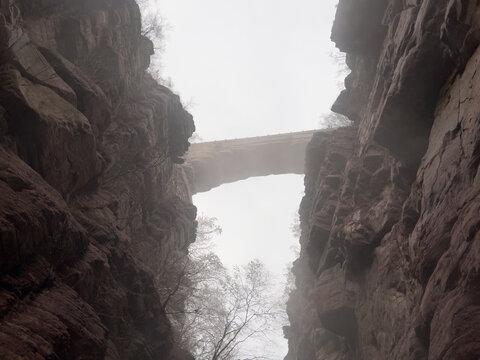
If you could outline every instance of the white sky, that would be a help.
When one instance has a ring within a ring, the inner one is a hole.
[[[255,136],[313,129],[318,128],[321,115],[329,113],[331,105],[338,95],[338,66],[330,55],[336,52],[334,45],[329,40],[337,0],[159,0],[157,6],[169,25],[164,52],[161,57],[163,78],[171,78],[174,89],[188,106],[194,118],[199,135],[206,141]],[[243,264],[254,258],[260,258],[280,280],[286,266],[295,259],[290,246],[298,243],[289,230],[303,194],[303,176],[287,175],[256,178],[222,186],[194,197],[194,202],[200,213],[217,218],[223,232],[217,240],[218,255],[226,265]],[[279,359],[286,355],[286,341],[276,352]]]
[[[245,264],[255,258],[261,259],[270,270],[279,277],[281,282],[285,267],[296,258],[291,248],[298,244],[298,239],[293,238],[290,228],[296,215],[300,200],[304,192],[303,175],[281,175],[255,178],[223,185],[208,192],[197,194],[194,198],[194,202],[198,207],[200,212],[217,218],[223,233],[217,237],[216,247],[217,253],[224,263],[230,265]]]
[[[337,0],[304,0],[300,1],[274,0],[161,0],[158,4],[170,27],[162,60],[164,77],[169,77],[185,102],[193,105],[190,110],[194,116],[198,132],[204,140],[216,140],[314,129],[318,127],[319,116],[328,112],[338,93],[337,82],[337,66],[329,55],[336,51],[329,39]]]
[[[194,202],[200,212],[216,217],[223,233],[215,239],[217,254],[225,265],[231,266],[245,264],[255,258],[259,258],[274,275],[279,295],[283,293],[284,274],[287,266],[295,260],[295,254],[291,247],[298,245],[298,239],[293,237],[290,228],[304,192],[303,175],[282,175],[253,178],[233,183],[222,185],[207,192],[198,194],[194,197]],[[269,350],[276,359],[282,359],[288,353],[288,345],[281,333],[281,326],[279,325],[277,336],[271,339],[278,345],[274,346],[269,344]]]

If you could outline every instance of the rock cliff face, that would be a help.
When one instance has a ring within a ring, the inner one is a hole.
[[[170,251],[183,251],[194,238],[195,210],[184,191],[176,191],[185,187],[176,165],[188,146],[188,138],[194,130],[192,118],[182,107],[177,96],[158,84],[145,72],[153,49],[151,42],[141,35],[141,21],[138,7],[133,0],[73,0],[19,1],[0,0],[0,27],[0,359],[154,359],[171,358],[172,338],[170,326],[157,294],[148,260],[159,261]]]
[[[346,79],[346,89],[334,104],[334,110],[349,116],[357,124],[351,129],[340,129],[331,137],[315,136],[307,149],[305,195],[300,209],[302,223],[301,254],[294,267],[297,289],[290,298],[288,308],[291,326],[284,329],[290,345],[287,359],[370,359],[464,360],[480,358],[480,216],[480,74],[480,5],[477,1],[445,0],[368,0],[362,1],[340,0],[331,37],[341,50],[347,52],[347,61],[353,72]]]
[[[173,252],[184,252],[194,238],[195,208],[191,205],[188,167],[178,166],[195,125],[174,94],[154,81],[145,71],[154,46],[141,34],[140,13],[134,0],[0,0],[0,359],[174,359],[185,355],[174,347],[171,328],[155,287],[154,270]],[[347,60],[352,71],[333,109],[354,119],[355,127],[315,134],[306,151],[306,194],[301,205],[302,232],[300,257],[294,265],[297,287],[288,304],[291,326],[284,330],[291,346],[286,359],[368,359],[467,360],[480,358],[480,169],[480,48],[480,3],[472,0],[340,0],[332,37],[340,49],[348,53]],[[278,163],[259,166],[254,174],[286,172]]]

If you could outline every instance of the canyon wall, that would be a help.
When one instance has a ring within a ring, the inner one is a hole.
[[[480,358],[480,88],[480,2],[471,0],[340,0],[331,38],[347,56],[347,62],[352,71],[345,81],[345,89],[332,108],[355,121],[355,127],[339,129],[331,136],[315,135],[307,148],[305,194],[300,210],[302,231],[300,256],[293,267],[297,288],[290,297],[288,308],[291,326],[284,328],[289,342],[288,360],[392,359],[441,360],[471,360]]]
[[[194,239],[196,210],[191,204],[191,193],[250,176],[303,171],[296,160],[306,144],[306,138],[293,140],[285,161],[278,162],[279,138],[270,138],[271,149],[255,139],[219,150],[219,142],[211,143],[181,166],[194,126],[191,116],[184,111],[177,96],[158,84],[146,72],[154,45],[142,35],[140,13],[134,0],[0,0],[0,359],[176,359],[189,357],[174,346],[173,333],[156,288],[156,271],[173,252],[183,254]],[[480,224],[480,127],[479,82],[480,5],[475,0],[340,0],[331,38],[346,55],[352,72],[345,81],[346,86],[333,108],[356,122],[354,127],[316,133],[307,147],[305,178],[306,193],[301,205],[302,234],[300,256],[294,266],[297,287],[287,304],[291,325],[284,330],[289,342],[288,360],[372,359],[471,360],[480,358],[480,241],[478,231]],[[206,165],[196,173],[208,175],[206,180],[192,180],[192,165],[198,156]],[[243,170],[229,167],[237,162],[244,164]]]
[[[250,177],[286,174],[304,174],[304,167],[305,149],[315,131],[305,131],[299,132],[228,140],[208,142],[194,144],[189,148],[184,166],[185,172],[188,176],[192,193],[204,192],[220,185],[246,179]]]
[[[0,340],[0,359],[172,359],[183,356],[173,345],[172,330],[156,290],[153,270],[173,251],[183,253],[194,238],[196,209],[191,205],[182,173],[177,164],[188,147],[188,139],[194,130],[192,118],[182,107],[177,96],[155,82],[146,72],[153,49],[152,43],[141,35],[141,19],[138,7],[133,0],[71,0],[19,1],[0,0]]]

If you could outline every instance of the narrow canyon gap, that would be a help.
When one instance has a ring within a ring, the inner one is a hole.
[[[0,359],[133,359],[193,359],[179,344],[161,296],[162,279],[157,271],[173,255],[185,258],[195,238],[196,208],[191,204],[192,184],[183,158],[196,125],[176,94],[156,82],[147,72],[154,48],[151,41],[143,35],[140,11],[134,0],[50,0],[38,2],[1,0],[0,6]],[[305,195],[300,205],[301,226],[300,253],[293,267],[297,286],[288,303],[290,326],[283,329],[290,345],[285,360],[366,359],[464,360],[480,358],[480,232],[480,105],[480,6],[476,0],[369,0],[363,1],[339,0],[331,38],[347,56],[347,63],[352,71],[332,109],[354,121],[354,126],[315,133],[305,149]],[[241,138],[252,135],[235,128]]]

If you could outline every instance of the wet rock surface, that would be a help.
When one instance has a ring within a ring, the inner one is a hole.
[[[182,107],[177,96],[158,84],[146,73],[152,46],[141,34],[140,12],[135,2],[130,0],[98,1],[0,1],[0,317],[0,359],[168,359],[173,346],[171,327],[156,291],[152,273],[144,257],[155,248],[158,261],[172,249],[182,252],[194,238],[195,212],[187,193],[177,190],[186,186],[176,165],[188,147],[188,138],[194,130],[192,118]]]
[[[333,108],[355,120],[353,129],[339,129],[331,139],[315,135],[307,149],[305,195],[300,210],[302,224],[301,253],[294,266],[297,289],[292,294],[287,307],[292,325],[285,332],[289,342],[289,352],[286,359],[411,359],[425,360],[456,359],[476,359],[480,357],[479,235],[479,209],[480,109],[479,102],[480,30],[480,8],[476,1],[358,1],[340,0],[331,38],[347,53],[347,61],[352,71],[345,81],[346,89],[339,97]]]

